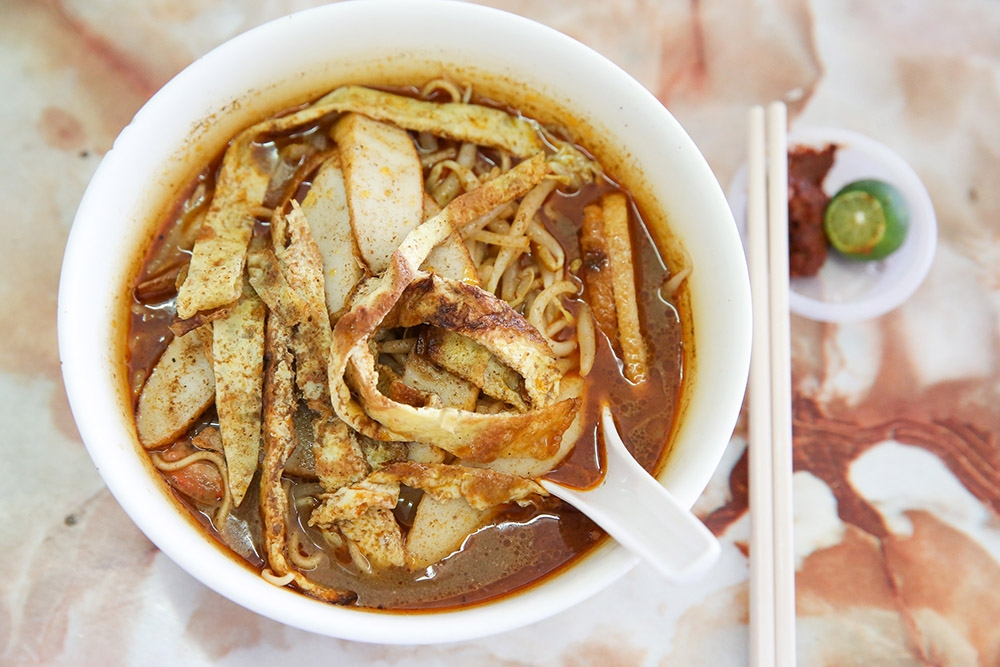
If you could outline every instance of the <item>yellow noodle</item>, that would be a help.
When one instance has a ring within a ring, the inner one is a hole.
[[[315,497],[311,496],[301,496],[295,499],[294,505],[297,511],[305,510],[309,510],[315,507],[317,501]]]
[[[425,182],[432,197],[440,206],[444,206],[457,196],[462,190],[467,191],[479,186],[481,181],[472,170],[478,154],[478,147],[474,144],[466,142],[462,144],[454,160],[444,158],[433,165]],[[447,176],[441,176],[445,169],[449,170]]]
[[[565,253],[560,243],[536,218],[531,218],[528,229],[528,236],[535,245],[540,260],[550,271],[557,271],[563,268],[565,260]]]
[[[556,341],[546,338],[547,341],[552,351],[556,356],[561,358],[570,356],[578,347],[576,340],[572,339],[564,341]]]
[[[484,282],[490,278],[494,270],[494,258],[488,256],[477,265],[477,272],[480,278],[481,282]]]
[[[489,246],[481,242],[469,239],[466,239],[466,245],[469,251],[470,257],[477,270],[477,275],[481,276],[479,269],[486,256],[486,252]]]
[[[567,357],[578,348],[578,343],[573,337],[563,341],[555,341],[555,336],[574,323],[570,319],[562,316],[557,319],[543,332],[542,332],[554,354],[559,357]],[[567,311],[566,315],[570,315]]]
[[[516,207],[511,203],[506,203],[471,221],[462,227],[461,234],[465,237],[474,231],[482,229],[497,220],[510,217],[516,212]]]
[[[557,359],[557,366],[562,374],[564,375],[578,367],[578,357],[574,356],[567,356]]]
[[[510,305],[514,299],[519,277],[516,266],[510,265],[505,271],[501,279],[499,296]]]
[[[503,171],[507,171],[511,168],[512,164],[511,157],[510,153],[502,149],[498,149],[500,160],[499,168]]]
[[[382,341],[378,343],[378,352],[385,354],[408,354],[412,351],[416,343],[416,338],[405,338]]]
[[[462,190],[467,191],[474,189],[480,185],[480,179],[474,172],[471,167],[461,164],[457,160],[446,159],[435,164],[431,170],[429,178],[432,182],[437,182],[442,181],[442,174],[446,169],[452,174],[457,177]]]
[[[427,131],[421,131],[416,134],[416,143],[419,151],[433,152],[438,150],[439,143],[437,136]]]
[[[549,305],[557,305],[560,309],[564,309],[559,301],[559,297],[569,294],[575,294],[579,291],[577,285],[570,281],[566,280],[560,280],[545,288],[532,303],[529,309],[527,316],[528,321],[540,331],[545,331],[544,318],[544,314]]]
[[[314,569],[319,565],[323,558],[323,553],[318,551],[309,556],[303,556],[301,549],[301,540],[298,532],[292,532],[290,536],[289,551],[289,556],[290,560],[295,567],[300,570],[310,570]]]
[[[499,235],[514,238],[527,238],[525,237],[515,236],[511,234],[512,225],[507,219],[501,218],[497,218],[486,224],[482,231],[487,231]],[[500,249],[496,249],[497,253]]]
[[[443,78],[437,78],[426,83],[421,90],[420,96],[425,99],[429,98],[435,91],[444,91],[450,96],[452,102],[458,102],[465,101],[465,95],[455,83]]]
[[[548,196],[555,188],[557,182],[553,179],[546,178],[537,185],[521,199],[510,233],[516,236],[523,236],[526,232],[529,223]],[[514,248],[502,248],[496,261],[497,271],[492,274],[490,281],[484,283],[486,291],[495,292],[499,279],[508,264],[514,263],[520,254]]]
[[[553,339],[568,327],[574,325],[575,321],[566,317],[558,317],[553,320],[543,332],[547,338]]]
[[[543,289],[547,289],[557,282],[563,279],[562,271],[556,272],[549,269],[543,265],[539,265],[539,277]]]
[[[432,152],[423,154],[420,157],[421,164],[424,169],[428,169],[435,165],[435,164],[444,160],[453,159],[457,156],[457,152],[454,146],[442,149],[435,150]]]
[[[671,303],[684,280],[689,276],[692,271],[692,264],[690,256],[684,248],[680,246],[683,258],[683,265],[681,269],[664,282],[660,289],[660,294],[663,299]]]
[[[515,308],[519,308],[526,301],[528,294],[537,287],[540,291],[541,287],[536,276],[536,268],[532,265],[521,270],[518,274],[518,280],[514,295],[510,301],[510,305]]]
[[[348,549],[353,562],[360,572],[369,575],[372,573],[372,567],[370,562],[354,541],[348,540],[347,543]]]
[[[476,163],[479,152],[479,148],[476,144],[469,142],[464,142],[459,149],[456,162],[464,167],[472,168]]]
[[[295,579],[295,575],[293,572],[289,572],[279,577],[272,572],[267,566],[261,572],[261,577],[269,583],[280,588],[286,586]]]
[[[197,461],[206,460],[212,463],[221,470],[225,465],[218,453],[210,451],[197,451],[175,461],[165,461],[159,453],[155,452],[150,455],[154,465],[158,470],[165,472],[173,472],[186,467]]]
[[[529,241],[527,237],[516,237],[483,230],[472,232],[468,238],[486,243],[492,245],[500,246],[506,248],[512,248],[522,250],[528,249],[529,245]]]
[[[340,533],[334,530],[321,529],[321,533],[325,542],[330,546],[336,549],[344,546],[344,538]]]

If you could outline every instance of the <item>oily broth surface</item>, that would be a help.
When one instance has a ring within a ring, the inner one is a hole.
[[[606,538],[603,532],[578,511],[554,498],[545,499],[532,508],[509,507],[469,538],[458,552],[423,571],[389,571],[374,576],[360,575],[345,554],[326,546],[321,564],[305,574],[318,582],[358,592],[358,606],[397,610],[446,608],[493,599],[534,584],[571,563]],[[632,208],[632,233],[641,319],[650,355],[649,380],[634,386],[622,377],[620,365],[602,334],[598,334],[598,353],[585,396],[586,428],[571,457],[550,477],[583,487],[598,481],[596,428],[599,400],[610,400],[624,438],[645,469],[655,471],[664,454],[673,425],[681,386],[684,349],[679,313],[660,297],[659,289],[667,273],[652,238],[641,224],[638,209]],[[147,374],[172,337],[167,327],[174,318],[174,292],[163,291],[148,298],[135,290],[128,341],[128,372],[134,401]],[[174,489],[175,495],[213,538],[227,545],[253,569],[263,567],[260,518],[257,508],[259,472],[241,506],[235,509],[221,533],[212,526],[209,513]],[[580,256],[577,234],[584,206],[598,200],[603,193],[618,187],[607,179],[568,195],[557,192],[541,215],[566,252],[567,265]],[[210,193],[219,157],[194,181],[163,221],[135,282],[138,287],[149,277],[149,257],[167,255],[183,265],[188,250],[165,247],[174,241],[170,232],[184,219],[188,202],[200,192]],[[319,532],[306,526],[307,510],[289,528],[309,549],[325,544]],[[322,122],[295,134],[323,144],[330,122]],[[259,147],[254,159],[272,162],[283,139]],[[289,479],[292,498],[308,489],[310,481]],[[218,423],[212,408],[192,431]],[[260,223],[254,233],[269,235],[268,225]],[[309,186],[308,179],[296,195],[301,200]]]

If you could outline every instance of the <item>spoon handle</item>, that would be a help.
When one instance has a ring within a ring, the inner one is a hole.
[[[641,467],[627,450],[618,433],[609,408],[605,405],[602,410],[602,425],[606,451],[605,476],[597,486],[584,490],[569,488],[544,478],[541,483],[548,492],[579,509],[628,550],[653,566],[669,580],[677,583],[694,580],[707,572],[715,563],[721,552],[720,544],[711,531],[654,478]]]

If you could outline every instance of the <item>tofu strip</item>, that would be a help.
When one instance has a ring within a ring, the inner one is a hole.
[[[572,421],[579,407],[577,399],[568,399],[526,412],[505,412],[494,414],[461,411],[453,408],[415,407],[393,401],[378,390],[378,376],[372,356],[359,349],[351,359],[355,372],[354,388],[358,393],[366,415],[399,440],[432,443],[461,458],[477,462],[489,462],[502,457],[527,457],[541,459],[550,457],[560,446],[562,435]]]
[[[313,450],[315,463],[315,471],[324,490],[330,492],[364,479],[371,470],[359,442],[357,434],[335,415],[329,414],[316,419],[313,424],[314,436]]]
[[[338,527],[347,538],[357,542],[357,546],[376,567],[405,565],[411,569],[423,567],[446,556],[461,539],[495,512],[499,505],[512,502],[527,504],[533,498],[548,495],[542,486],[533,480],[485,468],[407,461],[390,463],[369,475],[366,479],[326,496],[310,517],[309,524],[325,527]],[[401,483],[426,491],[404,548],[397,523],[392,519],[391,510],[396,504]],[[460,532],[451,529],[456,524]]]
[[[580,241],[582,260],[581,274],[585,284],[587,299],[595,321],[600,329],[607,337],[613,349],[620,353],[620,347],[618,329],[618,317],[615,302],[614,287],[607,236],[604,223],[604,212],[599,202],[585,207],[580,235]]]
[[[623,356],[625,377],[633,382],[639,383],[645,380],[648,369],[647,351],[640,327],[630,230],[629,231],[627,200],[624,194],[616,192],[607,194],[602,199],[604,225],[612,276],[620,342]]]
[[[459,548],[465,538],[492,518],[499,510],[499,506],[486,509],[476,509],[463,497],[451,499],[438,499],[426,493],[421,499],[406,539],[407,567],[412,570],[417,570],[439,561]],[[559,448],[549,459],[519,458],[501,458],[483,466],[489,469],[524,478],[537,478],[555,468],[568,454],[583,432],[583,410],[580,410],[564,434]],[[561,383],[561,398],[581,397],[583,393],[583,380],[577,376],[568,376]]]
[[[292,328],[307,317],[309,307],[305,300],[293,290],[285,276],[284,270],[272,248],[268,247],[262,238],[255,238],[248,253],[247,264],[247,271],[250,283],[256,292],[265,303],[270,312],[281,320],[287,327]]]
[[[405,563],[404,543],[401,530],[391,509],[381,508],[372,508],[359,518],[338,522],[337,527],[346,539],[353,559],[361,570],[369,573],[373,570],[394,567],[403,567]]]

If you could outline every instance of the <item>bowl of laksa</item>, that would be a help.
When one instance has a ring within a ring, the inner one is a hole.
[[[415,2],[339,3],[284,17],[225,43],[184,70],[147,103],[104,158],[80,206],[67,248],[59,294],[59,337],[66,387],[82,438],[108,487],[139,528],[169,557],[209,587],[253,611],[301,629],[363,642],[418,643],[465,640],[522,626],[568,608],[626,573],[636,561],[580,512],[546,493],[541,478],[586,488],[601,481],[600,405],[608,404],[634,457],[690,508],[718,465],[740,411],[749,363],[749,289],[739,237],[720,186],[691,139],[655,97],[613,64],[578,42],[523,18],[470,4],[422,0]]]

